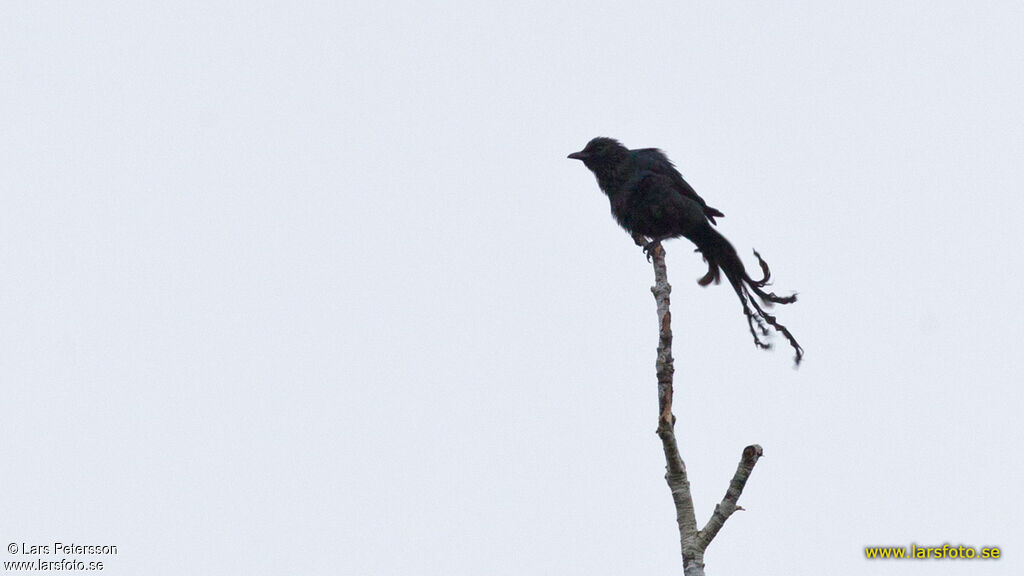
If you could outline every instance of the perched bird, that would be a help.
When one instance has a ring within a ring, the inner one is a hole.
[[[708,264],[708,272],[697,282],[702,286],[720,282],[720,274],[724,274],[740,299],[755,345],[766,350],[771,345],[760,336],[769,336],[769,326],[784,336],[793,348],[797,366],[803,357],[803,350],[787,328],[764,310],[775,304],[788,304],[796,301],[796,295],[781,296],[765,291],[771,276],[769,266],[754,250],[764,277],[757,281],[750,277],[732,244],[714,228],[715,218],[724,216],[720,211],[709,206],[686,181],[663,152],[653,148],[630,150],[613,138],[598,137],[591,140],[583,150],[570,154],[568,158],[581,160],[595,175],[600,188],[609,198],[612,214],[619,225],[636,238],[643,237],[645,254],[664,239],[684,237],[693,242]]]

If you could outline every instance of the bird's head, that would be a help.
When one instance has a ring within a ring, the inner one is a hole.
[[[604,137],[596,137],[589,141],[583,150],[568,155],[568,158],[581,160],[586,166],[592,170],[599,167],[616,165],[628,152],[628,149],[615,139]]]

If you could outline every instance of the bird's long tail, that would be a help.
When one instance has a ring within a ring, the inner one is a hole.
[[[755,345],[763,349],[770,349],[772,345],[763,338],[769,335],[769,326],[784,336],[793,348],[795,353],[795,362],[798,366],[803,356],[803,350],[788,329],[771,314],[764,310],[775,304],[789,304],[796,301],[796,294],[782,297],[763,289],[770,284],[771,273],[767,264],[755,249],[754,254],[757,258],[764,277],[759,280],[751,279],[735,249],[727,239],[708,225],[695,241],[709,267],[708,272],[697,282],[702,286],[720,282],[720,272],[723,272],[740,299]]]

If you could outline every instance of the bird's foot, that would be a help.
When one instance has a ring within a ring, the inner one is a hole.
[[[660,247],[660,240],[652,240],[642,246],[643,253],[646,255],[648,263],[652,258],[652,253],[655,248]]]

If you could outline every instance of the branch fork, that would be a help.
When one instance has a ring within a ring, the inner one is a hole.
[[[675,418],[672,412],[674,363],[671,346],[672,342],[670,301],[671,287],[668,283],[664,248],[658,243],[648,243],[641,237],[633,237],[637,244],[643,246],[651,259],[655,275],[655,284],[651,289],[656,301],[659,324],[659,340],[656,368],[658,386],[659,414],[657,433],[662,442],[666,460],[666,479],[675,505],[685,576],[704,576],[704,552],[728,519],[735,511],[743,509],[737,502],[754,467],[763,454],[762,447],[755,444],[744,448],[739,464],[726,493],[703,528],[697,529],[694,507],[685,465],[679,453],[674,431]]]

